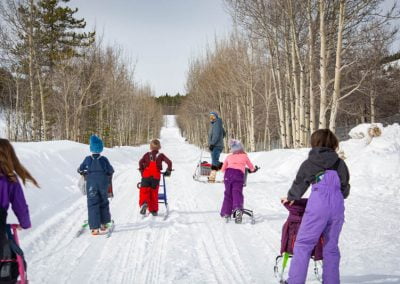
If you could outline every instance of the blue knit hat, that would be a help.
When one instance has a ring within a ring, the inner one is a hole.
[[[93,134],[90,138],[90,152],[95,153],[93,154],[98,154],[102,152],[103,150],[103,142],[98,136],[94,135]]]
[[[244,150],[244,148],[242,144],[239,140],[233,139],[232,138],[229,142],[230,151],[233,153],[237,153],[245,151]]]

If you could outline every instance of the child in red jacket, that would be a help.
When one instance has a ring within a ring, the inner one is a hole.
[[[159,140],[156,139],[151,141],[150,146],[150,152],[146,153],[139,162],[139,169],[141,173],[142,177],[140,189],[139,205],[141,209],[140,210],[140,214],[145,215],[148,208],[153,217],[158,215],[158,192],[162,169],[162,162],[165,162],[168,166],[168,167],[164,174],[166,176],[170,176],[172,169],[172,162],[163,154],[159,152],[161,145]]]

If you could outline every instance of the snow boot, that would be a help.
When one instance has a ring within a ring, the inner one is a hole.
[[[229,222],[231,218],[231,216],[229,215],[224,215],[223,217],[226,223],[230,223]]]
[[[234,214],[235,218],[235,223],[237,224],[241,224],[242,222],[242,217],[243,213],[241,209],[237,209],[237,211],[236,209]]]
[[[91,233],[93,236],[100,235],[100,233],[99,229],[93,229],[92,228]]]
[[[154,211],[151,212],[152,216],[158,216],[158,212]]]
[[[217,171],[213,169],[210,173],[210,174],[208,178],[208,182],[213,183],[215,182],[216,178]]]
[[[106,230],[107,232],[108,227],[107,224],[102,224],[100,228],[100,231],[104,233]]]
[[[146,211],[148,207],[147,203],[143,203],[141,207],[140,212],[141,215],[145,215],[146,213]]]

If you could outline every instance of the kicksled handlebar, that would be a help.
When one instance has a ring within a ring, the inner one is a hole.
[[[167,170],[163,172],[160,171],[160,173],[163,177],[163,179],[166,177],[170,177],[171,173],[171,172]],[[140,189],[141,185],[141,182],[138,182],[137,184],[137,188]],[[174,169],[170,170],[173,171],[174,171]],[[138,169],[139,171],[141,170],[139,169]]]

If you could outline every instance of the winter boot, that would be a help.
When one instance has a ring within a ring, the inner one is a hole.
[[[100,231],[104,233],[106,230],[107,232],[108,227],[107,224],[102,224],[100,228]]]
[[[146,211],[148,207],[147,203],[143,203],[141,207],[140,212],[141,215],[145,215],[146,213]]]
[[[100,234],[100,233],[99,229],[92,229],[91,232],[92,235],[95,236]]]
[[[235,218],[235,223],[237,224],[241,224],[242,222],[242,217],[243,213],[241,209],[237,209],[237,211],[236,209],[234,214]]]
[[[158,212],[157,211],[153,211],[151,212],[152,216],[158,216]]]
[[[213,165],[212,167],[212,172],[211,170],[210,174],[208,178],[208,182],[213,183],[214,183],[216,179],[217,169],[216,171]]]
[[[223,164],[224,163],[220,162],[219,161],[218,170],[221,170],[223,165]]]

